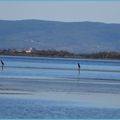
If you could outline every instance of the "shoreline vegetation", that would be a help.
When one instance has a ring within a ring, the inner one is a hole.
[[[0,50],[0,55],[4,55],[17,56],[26,56],[41,57],[54,57],[69,58],[79,58],[94,59],[113,59],[120,60],[120,53],[116,52],[102,52],[92,53],[86,54],[88,53],[83,54],[82,52],[82,54],[72,53],[65,51],[59,50],[61,51],[53,50],[35,50],[37,49],[33,50],[35,49],[24,50],[20,50],[8,49],[3,49],[5,50]]]

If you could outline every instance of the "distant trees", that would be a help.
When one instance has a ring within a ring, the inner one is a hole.
[[[114,52],[97,52],[99,53],[89,54],[85,54],[84,57],[89,58],[102,59],[120,59],[120,53]]]
[[[120,59],[120,53],[114,52],[101,52],[89,54],[78,54],[72,53],[65,51],[59,50],[61,51],[51,50],[39,50],[33,49],[28,52],[28,50],[23,50],[9,49],[5,50],[7,49],[3,50],[0,50],[0,55],[5,55],[20,56],[34,56],[49,57],[57,57],[72,58],[86,58],[101,59]]]

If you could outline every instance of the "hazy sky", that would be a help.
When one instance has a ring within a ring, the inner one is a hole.
[[[5,2],[1,1],[0,4],[0,19],[9,20],[29,19],[38,19],[45,20],[64,21],[93,21],[111,23],[120,23],[120,2],[80,2],[57,2],[53,1],[49,2],[27,2],[14,2],[16,1],[9,2]]]

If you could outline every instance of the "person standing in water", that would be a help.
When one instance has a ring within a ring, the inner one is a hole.
[[[80,75],[80,64],[78,63],[77,62],[78,66],[78,71]]]
[[[4,63],[1,59],[2,70],[3,72]]]

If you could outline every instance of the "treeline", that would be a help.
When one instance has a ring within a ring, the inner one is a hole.
[[[120,59],[120,53],[114,52],[101,52],[90,54],[78,54],[72,53],[65,51],[48,50],[33,50],[29,51],[25,50],[13,50],[10,49],[6,50],[0,50],[0,55],[5,55],[20,56],[32,56],[47,57],[56,57],[71,58],[83,58],[98,59]]]

